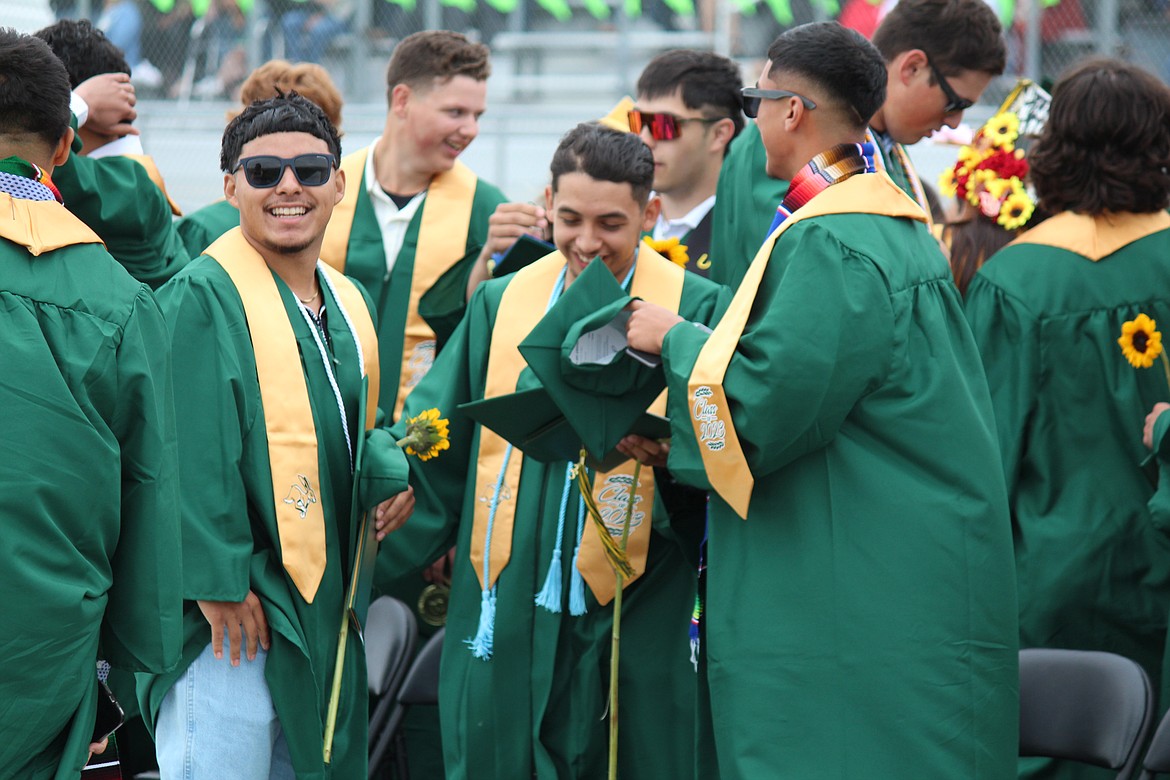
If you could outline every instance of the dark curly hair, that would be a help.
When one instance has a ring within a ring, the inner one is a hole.
[[[34,35],[45,41],[65,66],[73,89],[93,76],[111,73],[124,73],[131,76],[131,67],[126,60],[122,50],[109,40],[103,31],[95,27],[87,20],[64,19],[40,30]]]
[[[640,137],[631,133],[618,131],[593,122],[579,124],[562,137],[550,164],[552,190],[556,193],[560,176],[571,173],[584,173],[595,180],[629,184],[636,202],[645,205],[653,185],[654,169],[653,153]]]
[[[1150,213],[1166,209],[1170,202],[1170,89],[1143,69],[1114,59],[1096,58],[1077,65],[1063,75],[1054,88],[1048,121],[1029,157],[1032,180],[1041,205],[1052,214],[1067,211],[1095,215],[1108,211],[1138,213]]]
[[[286,94],[277,89],[277,96],[266,100],[254,102],[228,123],[221,144],[221,169],[226,173],[232,172],[236,166],[243,146],[254,139],[270,134],[294,132],[306,133],[325,141],[337,162],[341,159],[341,148],[338,132],[320,107],[293,91]]]

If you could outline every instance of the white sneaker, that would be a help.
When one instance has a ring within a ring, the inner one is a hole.
[[[144,59],[133,68],[133,81],[136,86],[148,89],[157,89],[163,85],[164,79],[163,75],[160,70],[149,61]]]

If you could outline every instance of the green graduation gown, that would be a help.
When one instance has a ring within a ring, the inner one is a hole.
[[[722,383],[730,413],[755,484],[745,521],[714,491],[710,498],[704,646],[719,774],[725,779],[1004,778],[1014,774],[1018,715],[1015,595],[1008,516],[986,384],[959,298],[937,244],[920,223],[865,213],[805,218],[778,240]],[[674,437],[668,467],[682,481],[708,487],[688,404],[688,380],[707,335],[689,325],[671,328],[664,344]]]
[[[367,694],[365,656],[359,641],[349,641],[332,766],[322,764],[323,727],[332,681],[345,589],[357,532],[349,523],[352,479],[349,456],[336,401],[312,335],[289,288],[275,277],[297,340],[318,438],[321,500],[326,520],[326,567],[312,604],[306,603],[282,566],[274,507],[267,439],[254,352],[241,299],[226,271],[209,256],[199,257],[157,293],[177,350],[185,357],[176,361],[175,379],[182,494],[185,634],[182,663],[170,674],[138,678],[141,706],[153,723],[164,695],[211,640],[211,631],[195,600],[242,601],[250,589],[260,598],[272,634],[265,675],[299,780],[334,777],[343,780],[365,777],[367,754]],[[361,383],[356,347],[327,285],[321,280],[338,384],[344,402],[352,441],[364,428],[364,413],[358,410]]]
[[[187,251],[191,257],[197,257],[217,239],[229,230],[238,226],[240,218],[238,209],[225,200],[219,200],[184,216],[176,224],[176,230]]]
[[[491,339],[502,296],[512,275],[480,284],[469,305],[467,314],[431,370],[407,399],[406,416],[436,406],[450,419],[452,448],[429,462],[410,462],[418,502],[412,520],[385,541],[379,553],[378,584],[410,576],[456,543],[456,552],[440,680],[440,710],[445,768],[450,780],[513,780],[530,777],[591,780],[605,776],[607,760],[606,710],[612,606],[600,607],[586,587],[587,613],[579,617],[534,606],[552,560],[567,464],[524,460],[518,489],[511,558],[499,576],[492,657],[484,661],[473,656],[465,641],[475,636],[480,615],[481,588],[469,556],[479,442],[479,427],[454,410],[458,404],[482,398]],[[620,776],[642,780],[677,780],[693,774],[694,670],[689,659],[688,625],[694,598],[694,569],[685,556],[697,539],[689,539],[686,551],[658,508],[655,513],[645,574],[626,589],[622,602]],[[687,273],[679,313],[694,321],[709,322],[720,308],[723,288]],[[570,490],[560,575],[564,594],[569,594],[578,496],[575,486]],[[520,390],[538,382],[527,367],[518,380]]]
[[[1155,402],[1167,399],[1166,377],[1159,366],[1136,370],[1125,360],[1117,343],[1123,323],[1144,312],[1164,327],[1170,319],[1170,223],[1164,228],[1132,240],[1103,255],[1093,251],[1093,242],[1076,240],[1076,249],[1018,240],[992,257],[976,275],[968,291],[966,310],[986,366],[1011,504],[1019,593],[1021,646],[1106,650],[1134,658],[1147,670],[1158,692],[1163,674],[1167,612],[1170,607],[1170,541],[1151,524],[1147,504],[1153,492],[1154,470],[1140,466],[1147,453],[1141,441],[1142,423]],[[1042,230],[1074,237],[1090,218],[1069,214],[1053,218],[1022,237],[1036,239]]]
[[[0,616],[0,735],[0,775],[25,780],[78,778],[93,733],[97,693],[95,662],[100,657],[127,671],[165,671],[178,662],[181,639],[178,483],[167,327],[148,289],[130,278],[95,240],[33,254],[20,244],[0,237],[0,366],[0,401],[4,422],[0,429],[0,511],[6,538],[0,550],[0,592],[7,595]],[[60,239],[60,222],[34,226],[41,235]],[[59,219],[76,224],[76,219],[54,203]]]
[[[749,121],[733,142],[721,169],[717,189],[710,245],[711,265],[710,278],[735,290],[768,233],[776,212],[788,189],[788,182],[766,175],[766,153],[758,127],[754,121]],[[906,170],[898,156],[890,153],[878,142],[875,151],[881,155],[881,165],[900,188],[917,201],[918,197],[911,179],[913,172]]]
[[[74,150],[64,165],[57,167],[52,175],[68,209],[99,235],[112,255],[136,279],[156,290],[189,262],[190,257],[176,231],[168,198],[151,179],[147,169],[133,159],[115,156],[93,159],[78,155]]]
[[[425,204],[417,210],[406,231],[403,243],[392,269],[388,274],[382,235],[367,188],[363,169],[361,182],[347,183],[347,187],[357,187],[357,199],[352,226],[346,247],[344,273],[362,284],[374,301],[379,331],[380,364],[382,369],[379,406],[390,415],[396,404],[400,378],[398,368],[402,362],[404,332],[422,215]],[[486,241],[489,219],[497,205],[508,200],[499,189],[482,179],[478,179],[473,200],[464,254],[480,249]],[[462,259],[462,255],[449,259],[452,266]]]

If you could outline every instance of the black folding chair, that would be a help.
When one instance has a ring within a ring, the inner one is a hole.
[[[394,709],[378,734],[370,732],[370,762],[371,780],[376,770],[393,754],[398,780],[409,780],[405,743],[400,732],[401,723],[408,709],[415,705],[438,705],[438,685],[440,660],[445,629],[439,629],[422,647],[410,668],[398,692]]]
[[[378,767],[374,760],[373,749],[375,736],[382,733],[398,705],[398,693],[407,673],[417,640],[417,624],[412,611],[402,601],[384,595],[371,603],[363,634],[365,643],[369,692],[374,705],[370,713],[368,737],[371,748],[369,764],[369,779],[375,778]]]
[[[1150,682],[1143,668],[1132,660],[1112,653],[1053,649],[1025,649],[1020,652],[1020,756],[1063,759],[1118,770],[1117,780],[1129,780],[1137,769],[1140,749],[1149,731],[1153,708]]]
[[[1152,780],[1162,774],[1170,774],[1170,712],[1168,712],[1159,725],[1147,750],[1143,763],[1143,771],[1140,776],[1140,780]]]

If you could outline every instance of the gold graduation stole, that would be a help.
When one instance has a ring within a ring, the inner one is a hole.
[[[103,243],[97,234],[57,201],[35,201],[12,197],[8,193],[0,192],[0,236],[24,247],[35,256],[68,246],[87,243]]]
[[[1067,250],[1096,262],[1112,254],[1127,245],[1154,233],[1170,228],[1170,214],[1160,210],[1152,213],[1115,213],[1092,216],[1066,212],[1053,216],[1025,232],[1014,240],[1012,244],[1031,244],[1044,245]]]
[[[244,237],[240,228],[231,229],[204,251],[225,269],[241,297],[254,351],[267,437],[281,559],[286,571],[307,603],[312,603],[326,566],[325,520],[319,496],[320,488],[317,434],[297,340],[271,269]],[[357,334],[357,349],[369,382],[365,427],[372,428],[377,408],[378,355],[376,333],[363,297],[353,283],[334,269],[321,265],[337,296],[337,303]]]
[[[725,314],[700,352],[688,381],[688,393],[694,433],[709,481],[714,489],[742,519],[746,519],[754,485],[754,481],[731,417],[723,383],[727,368],[746,326],[760,285],[777,239],[791,226],[805,219],[833,214],[862,213],[927,221],[922,209],[882,171],[874,174],[858,174],[829,187],[796,211],[777,227],[760,248]]]
[[[490,429],[481,426],[477,463],[474,514],[470,556],[483,590],[491,589],[510,558],[517,496],[523,456],[519,451],[513,452],[504,468],[504,456],[509,443]],[[492,335],[484,398],[511,394],[526,363],[517,347],[546,313],[539,302],[548,300],[566,261],[561,252],[554,252],[518,272],[504,291]],[[681,299],[685,271],[646,246],[640,246],[630,294],[677,312]],[[644,572],[649,543],[654,496],[653,470],[643,469],[636,490],[636,502],[626,551],[636,573],[625,582],[635,581]],[[607,604],[615,593],[615,581],[594,523],[586,522],[576,566],[601,605]],[[594,476],[594,496],[604,516],[613,516],[615,528],[620,529],[633,482],[633,461],[628,461],[613,470]],[[497,482],[499,494],[492,524],[489,570],[485,576],[485,540]],[[665,391],[649,408],[652,413],[665,415],[666,397]]]
[[[407,395],[427,372],[433,362],[435,350],[435,334],[418,312],[418,301],[443,274],[465,255],[470,219],[478,178],[465,164],[456,159],[452,169],[435,176],[428,187],[422,208],[404,331],[404,340],[399,378],[399,387],[392,419],[399,417]],[[347,249],[368,155],[373,149],[367,148],[344,157],[340,166],[346,177],[347,185],[344,199],[336,206],[326,229],[321,255],[323,261],[340,271],[345,272]]]
[[[174,216],[179,217],[183,216],[182,211],[169,194],[166,188],[162,175],[157,166],[151,157],[146,155],[130,154],[126,154],[125,157],[139,163],[146,171],[150,179],[159,189],[163,193]]]

